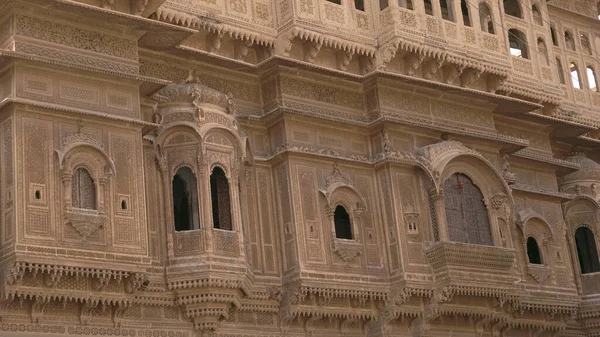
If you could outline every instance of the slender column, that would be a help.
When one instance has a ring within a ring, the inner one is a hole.
[[[441,189],[438,193],[433,189],[430,193],[430,197],[434,207],[433,208],[434,214],[437,222],[439,239],[441,241],[449,241],[449,237],[446,218],[444,198],[444,193]]]

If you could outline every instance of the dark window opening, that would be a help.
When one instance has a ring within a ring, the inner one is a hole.
[[[398,6],[404,8],[408,9],[413,10],[413,5],[412,0],[398,0]]]
[[[570,31],[565,31],[564,36],[565,40],[565,44],[567,48],[574,51],[576,50],[573,36]]]
[[[213,222],[213,227],[217,229],[228,230],[232,230],[231,207],[229,185],[225,172],[220,167],[215,167],[212,172],[210,179],[210,181]]]
[[[72,207],[76,208],[87,209],[96,209],[96,189],[95,184],[93,179],[89,173],[85,168],[80,167],[75,170],[72,177]]]
[[[127,208],[127,204],[125,200],[122,200],[121,203],[121,208],[122,210],[126,210]]]
[[[389,0],[379,0],[380,10],[382,10],[388,7],[389,6],[388,1]]]
[[[199,229],[198,203],[196,179],[192,171],[189,167],[183,167],[178,169],[172,181],[173,204],[175,231],[181,231]],[[121,207],[128,207],[123,199]]]
[[[440,2],[442,18],[449,21],[455,21],[453,13],[451,4],[452,4],[451,0],[440,0]]]
[[[34,194],[35,201],[36,200],[40,200],[41,198],[41,192],[38,190],[36,190]]]
[[[470,27],[472,26],[471,23],[468,6],[466,0],[461,0],[461,11],[463,19],[463,22],[464,26],[468,26]]]
[[[533,21],[540,26],[543,25],[543,21],[541,13],[536,5],[532,5],[532,11]]]
[[[529,237],[527,240],[527,250],[528,260],[530,264],[542,264],[541,256],[539,248],[537,242],[533,237]]]
[[[337,4],[341,5],[341,0],[326,0],[326,1]]]
[[[451,241],[482,245],[493,245],[489,220],[482,193],[469,177],[463,174],[457,173],[454,174],[444,182],[444,198],[449,238]]]
[[[334,212],[334,219],[336,238],[342,239],[346,239],[351,240],[352,238],[351,224],[350,217],[346,210],[343,206],[338,205]]]
[[[355,9],[362,11],[364,11],[365,10],[364,5],[364,0],[354,0],[355,5]]]
[[[580,268],[582,274],[600,272],[600,262],[598,258],[598,253],[595,241],[594,235],[590,229],[586,227],[581,227],[576,230],[575,235],[575,239],[577,250]]]
[[[429,15],[433,15],[433,9],[431,0],[424,0],[425,12],[425,14]]]
[[[505,14],[519,18],[522,18],[522,14],[519,2],[516,0],[504,0],[504,8]]]

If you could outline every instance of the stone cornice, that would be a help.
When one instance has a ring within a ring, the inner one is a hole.
[[[566,193],[555,191],[542,190],[535,187],[525,185],[521,184],[515,184],[510,187],[514,190],[523,192],[536,194],[559,199],[563,201],[573,200],[574,195]]]

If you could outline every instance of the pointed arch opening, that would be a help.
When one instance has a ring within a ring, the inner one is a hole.
[[[87,169],[83,167],[80,167],[75,169],[72,176],[71,187],[72,192],[71,195],[71,203],[73,208],[96,210],[97,209],[96,200],[96,187],[93,178]]]
[[[565,80],[564,71],[562,64],[559,58],[556,58],[556,60],[558,76],[560,84],[566,84]]]
[[[528,237],[527,242],[527,250],[528,262],[531,264],[542,264],[542,259],[539,247],[537,241],[532,237]]]
[[[461,12],[463,20],[463,25],[471,27],[472,26],[471,23],[468,5],[467,2],[467,0],[461,0]]]
[[[334,218],[335,232],[336,238],[340,239],[344,239],[351,240],[353,239],[350,216],[344,206],[338,205],[335,209],[334,214]]]
[[[589,228],[582,226],[575,231],[575,240],[580,268],[582,274],[600,272],[600,262],[598,258],[598,254],[594,234]]]
[[[210,178],[211,198],[212,204],[213,228],[225,230],[232,230],[233,228],[232,224],[230,192],[229,183],[224,171],[219,167],[215,167],[212,172]]]
[[[508,37],[510,50],[510,54],[515,57],[526,58],[524,59],[529,59],[529,55],[527,47],[527,39],[526,35],[519,30],[515,29],[510,29],[508,32]]]
[[[481,30],[486,33],[495,34],[494,26],[493,22],[493,18],[491,10],[488,5],[484,2],[480,2],[479,7],[480,20]]]
[[[537,39],[537,43],[538,53],[540,64],[547,65],[549,64],[548,53],[548,51],[545,43],[543,39],[541,37]]]
[[[433,16],[433,8],[432,1],[430,0],[424,0],[424,4],[425,12],[426,15],[430,15]]]
[[[503,4],[505,14],[519,18],[522,18],[522,13],[521,9],[520,4],[517,0],[504,0]]]
[[[583,33],[581,33],[580,36],[580,40],[582,49],[589,55],[593,54],[592,53],[591,44],[587,34]]]
[[[581,89],[582,87],[579,71],[578,66],[573,62],[571,62],[569,68],[572,82],[573,88],[577,89]]]
[[[532,16],[534,23],[535,23],[541,26],[543,25],[542,15],[540,11],[537,6],[537,5],[533,4],[532,7],[531,12],[532,10]]]
[[[449,238],[452,241],[480,245],[493,245],[491,229],[487,211],[481,191],[468,176],[460,173],[455,173],[445,181],[443,186],[445,207]]]
[[[550,26],[550,30],[552,41],[552,43],[554,46],[558,46],[558,39],[556,33],[556,31],[553,25]]]
[[[178,169],[173,177],[172,182],[173,212],[175,231],[182,231],[199,229],[199,222],[197,185],[196,178],[192,170],[188,167],[185,166]]]
[[[566,47],[571,50],[576,51],[574,39],[572,33],[569,31],[565,31],[564,35],[565,43]]]
[[[592,66],[588,66],[586,70],[588,82],[588,88],[593,91],[598,92],[598,87],[596,75],[594,70]]]

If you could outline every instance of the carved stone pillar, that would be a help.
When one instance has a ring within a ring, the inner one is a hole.
[[[71,193],[72,185],[72,173],[65,170],[61,173],[61,178],[63,185],[64,190],[64,195],[65,209],[70,209],[72,206],[72,197]]]
[[[166,226],[165,230],[167,242],[167,255],[169,260],[173,259],[175,255],[174,252],[174,230],[175,226],[174,224],[173,203],[173,199],[171,183],[171,179],[165,160],[165,158],[161,156],[157,156],[157,165],[161,173],[163,183],[165,212],[165,222]]]
[[[199,161],[199,180],[198,180],[200,187],[201,194],[200,195],[205,197],[200,198],[202,204],[200,208],[204,211],[202,215],[203,220],[200,226],[204,239],[206,250],[209,253],[213,251],[213,240],[212,229],[213,225],[211,217],[211,212],[212,208],[211,201],[210,176],[207,163],[204,161]]]
[[[444,193],[442,189],[438,193],[434,190],[430,190],[430,198],[433,205],[433,210],[435,218],[437,222],[439,239],[441,241],[449,241],[448,227],[447,227],[445,207],[444,198]]]
[[[241,212],[240,196],[238,192],[238,187],[239,181],[238,174],[237,170],[234,172],[232,172],[230,180],[231,182],[229,185],[229,191],[231,198],[232,226],[232,230],[236,231],[238,239],[239,251],[241,257],[245,257],[244,241]]]
[[[109,180],[109,176],[103,176],[98,179],[98,183],[97,200],[98,203],[97,208],[99,214],[105,214],[105,197],[110,193],[107,193],[107,189]]]

